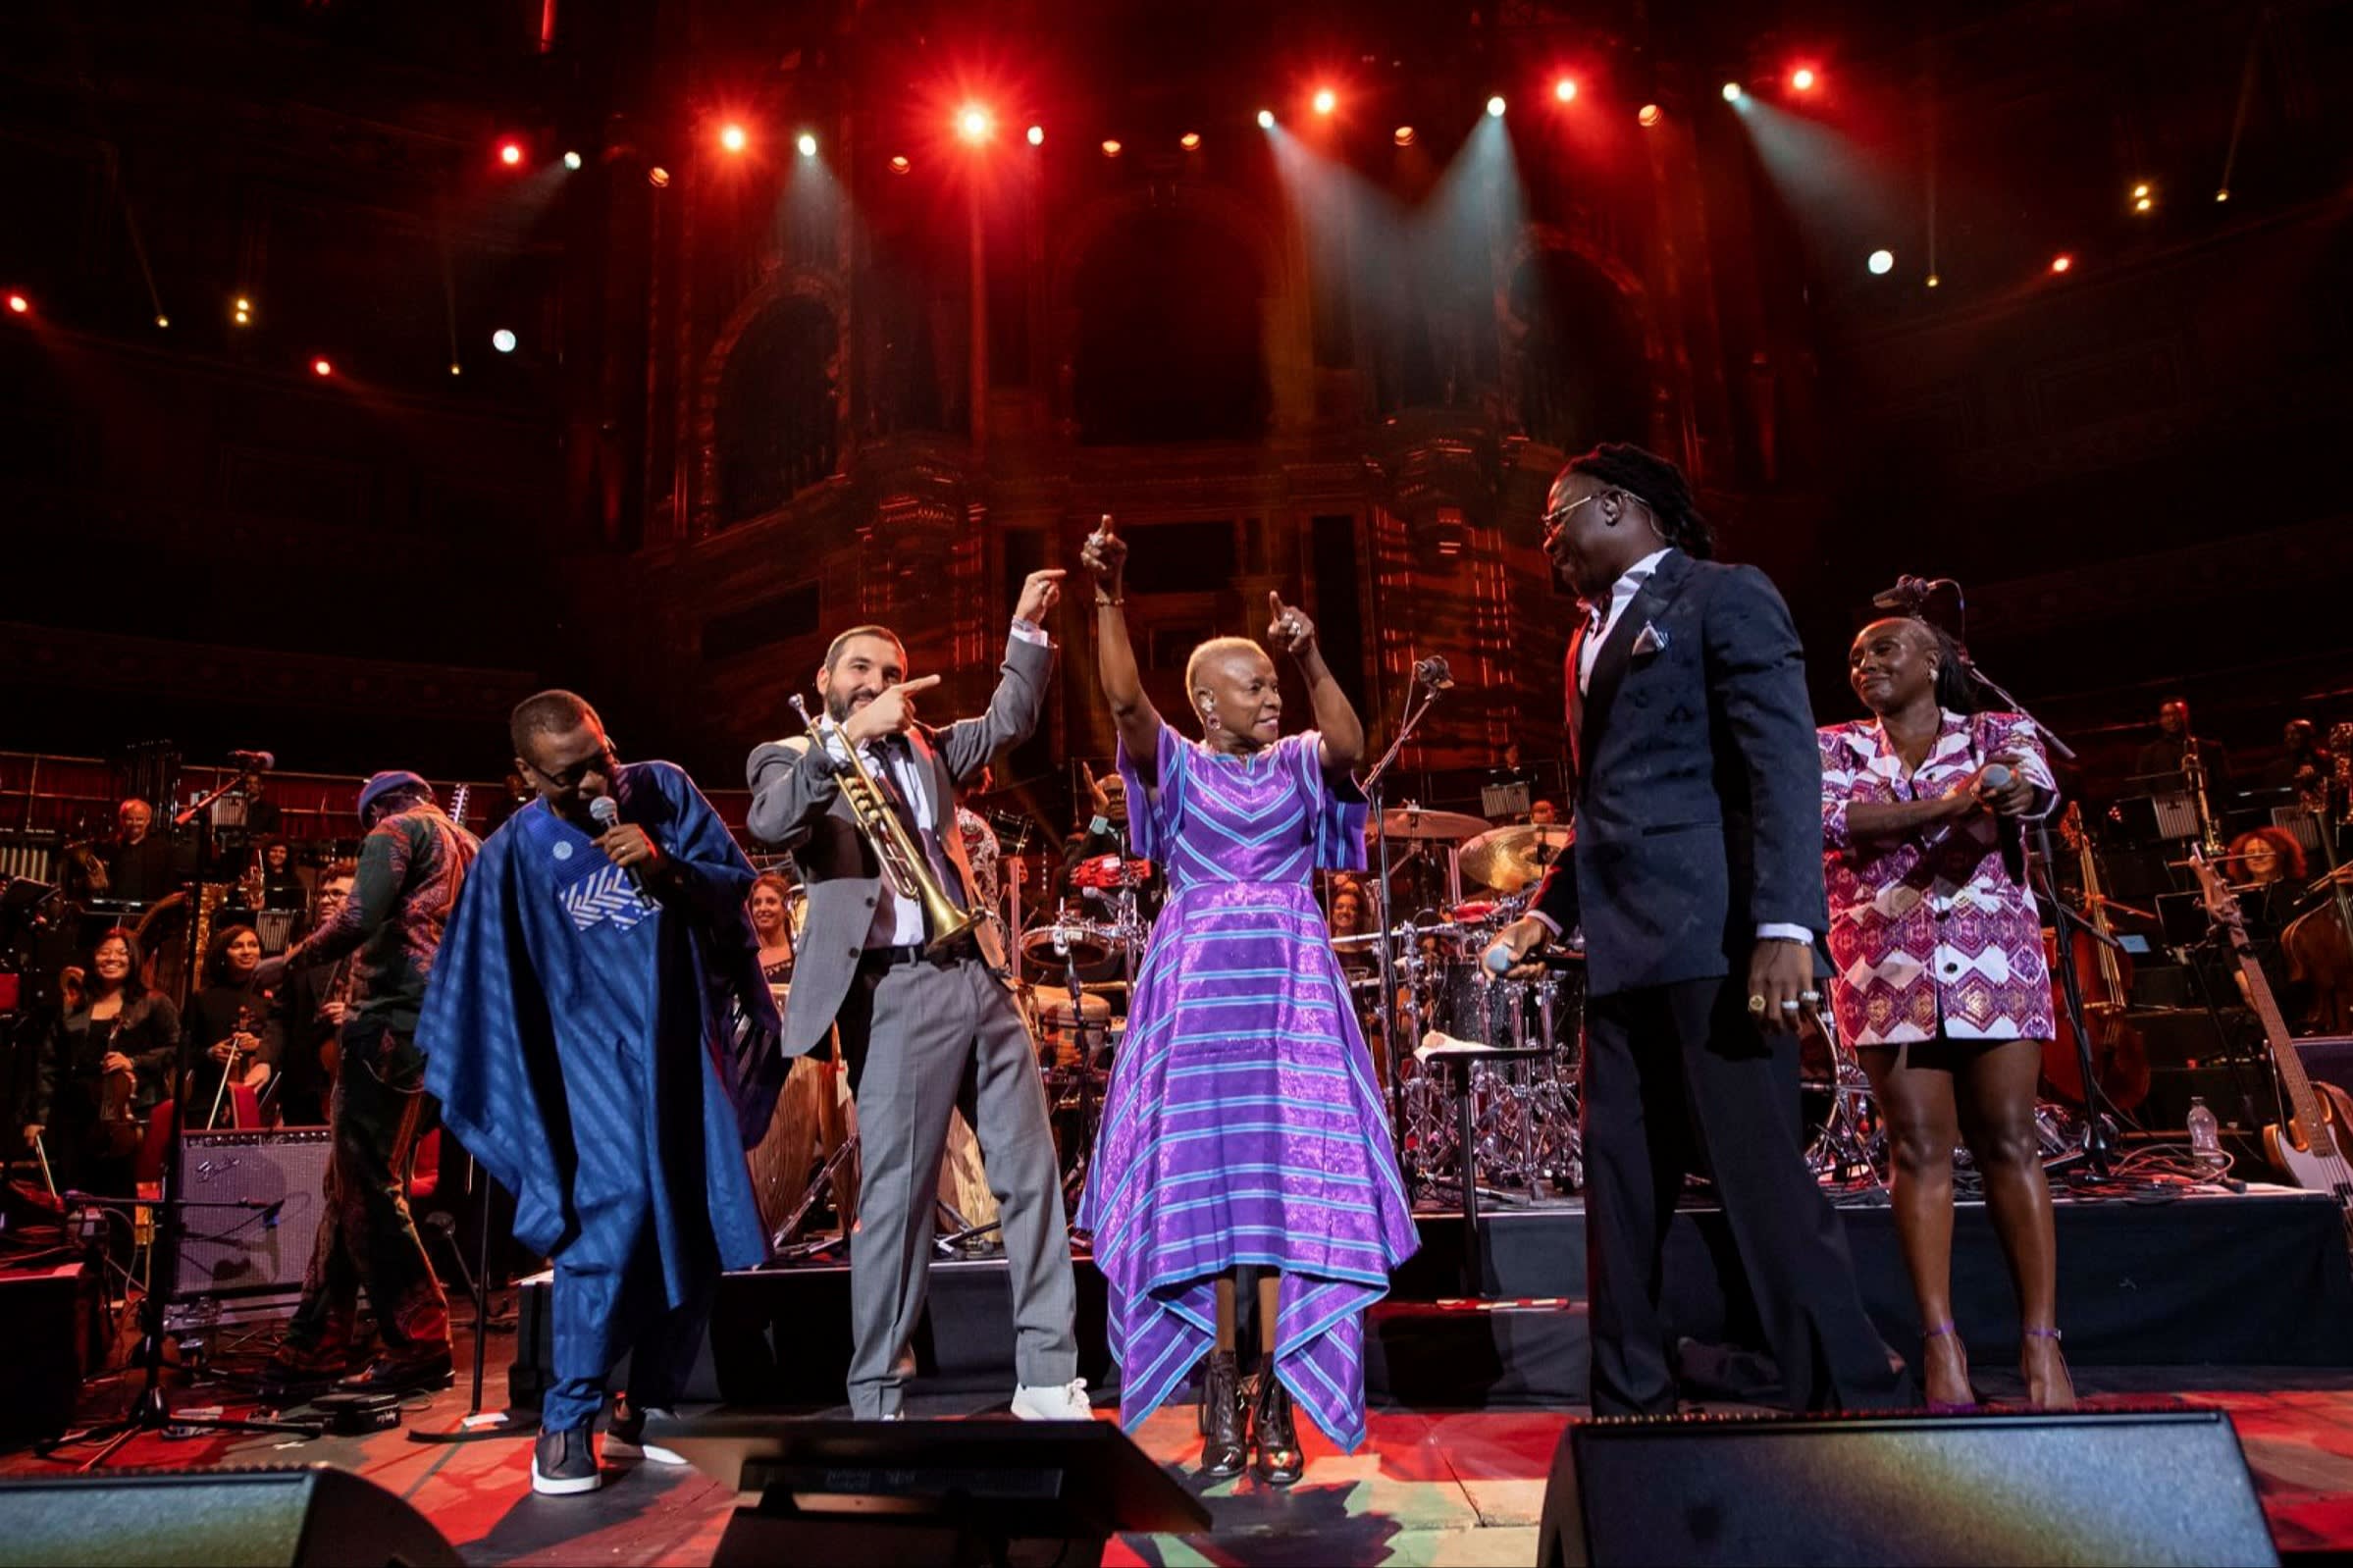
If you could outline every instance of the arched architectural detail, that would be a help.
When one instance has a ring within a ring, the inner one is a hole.
[[[831,411],[831,433],[823,447],[830,459],[798,488],[840,474],[849,458],[852,436],[848,367],[849,294],[841,280],[827,273],[796,268],[777,270],[736,305],[706,350],[696,387],[693,419],[695,534],[702,538],[721,527],[747,520],[754,513],[732,514],[726,481],[726,454],[722,452],[721,406],[731,361],[755,330],[799,301],[821,310],[830,323],[830,346],[821,395]]]

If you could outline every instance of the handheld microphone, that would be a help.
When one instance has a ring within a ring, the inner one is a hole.
[[[1498,944],[1489,947],[1484,954],[1484,962],[1488,969],[1499,976],[1507,974],[1513,965],[1513,961],[1507,950]]]
[[[1441,655],[1433,655],[1415,662],[1413,669],[1414,677],[1435,692],[1441,692],[1450,689],[1456,684],[1451,676],[1447,660]]]
[[[228,753],[231,761],[251,770],[260,771],[274,770],[275,758],[273,753],[266,751],[232,751]]]
[[[1982,780],[1982,788],[1990,790],[2000,790],[2008,788],[2013,782],[2013,770],[2007,765],[1996,762],[1988,765],[1984,770]]]
[[[617,804],[611,797],[600,795],[592,799],[589,804],[590,813],[601,830],[608,831],[619,825],[619,812]],[[624,868],[633,887],[643,893],[644,883],[638,867],[632,866]]]

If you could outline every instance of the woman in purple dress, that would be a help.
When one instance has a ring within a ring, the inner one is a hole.
[[[1247,1460],[1264,1483],[1288,1486],[1303,1469],[1290,1403],[1294,1397],[1342,1449],[1354,1449],[1365,1433],[1362,1317],[1417,1242],[1370,1061],[1314,892],[1315,870],[1363,868],[1365,811],[1347,778],[1365,744],[1361,724],[1319,653],[1309,618],[1273,595],[1269,641],[1297,659],[1320,729],[1282,737],[1278,672],[1266,650],[1244,638],[1216,638],[1192,652],[1184,686],[1206,738],[1190,742],[1166,726],[1143,693],[1122,607],[1126,548],[1106,519],[1082,556],[1095,575],[1099,674],[1119,734],[1134,851],[1161,863],[1170,891],[1135,988],[1080,1216],[1109,1287],[1111,1347],[1123,1370],[1122,1423],[1131,1431],[1202,1364],[1203,1470],[1212,1477],[1237,1476]],[[1257,1368],[1246,1387],[1237,1365],[1237,1299],[1243,1272],[1256,1275]]]

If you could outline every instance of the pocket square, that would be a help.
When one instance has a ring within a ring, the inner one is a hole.
[[[1631,657],[1642,657],[1658,653],[1668,648],[1669,636],[1651,621],[1646,621],[1631,650]]]

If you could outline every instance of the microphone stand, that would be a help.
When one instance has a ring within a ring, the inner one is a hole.
[[[1388,1069],[1388,1095],[1394,1144],[1401,1164],[1408,1144],[1402,1089],[1402,1062],[1396,1046],[1393,1017],[1397,987],[1396,967],[1391,946],[1390,868],[1382,795],[1382,782],[1414,732],[1435,706],[1443,687],[1424,680],[1418,669],[1410,680],[1396,733],[1388,748],[1357,783],[1372,814],[1379,878],[1379,902],[1375,948],[1380,985],[1378,1016],[1385,1058]]]
[[[469,1176],[479,1190],[477,1259],[469,1283],[475,1311],[471,1393],[468,1411],[446,1427],[430,1430],[409,1427],[407,1440],[422,1443],[459,1443],[535,1434],[539,1425],[538,1415],[509,1408],[487,1412],[482,1408],[488,1339],[491,1333],[491,1237],[494,1227],[494,1187],[478,1162],[469,1156]],[[452,1249],[463,1269],[463,1255],[451,1235]]]
[[[2095,1181],[2111,1176],[2115,1152],[2105,1106],[2114,1109],[2096,1075],[2079,978],[2073,959],[2073,935],[2079,932],[2118,952],[2122,946],[2097,928],[2062,898],[2055,876],[2056,862],[2047,812],[2033,819],[2034,848],[2043,867],[2042,885],[2037,891],[2050,910],[2056,934],[2056,967],[2065,1011],[2073,1033],[2079,1075],[2084,1086],[2086,1166]],[[1988,676],[1962,648],[1960,653],[1961,671],[2029,722],[2050,752],[2066,760],[2076,760],[2077,754],[2010,692]]]

